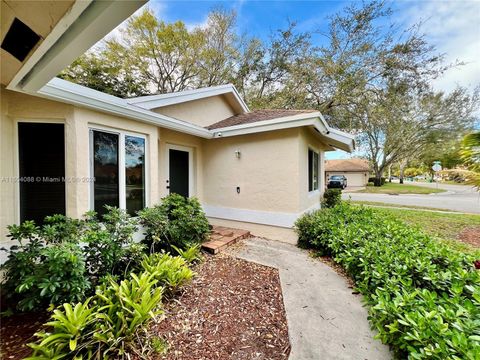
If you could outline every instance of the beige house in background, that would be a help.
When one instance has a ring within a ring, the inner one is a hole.
[[[325,161],[325,175],[327,183],[331,175],[344,175],[347,179],[347,185],[350,187],[363,187],[367,185],[369,177],[370,171],[370,166],[368,161],[363,159],[355,158],[350,159],[328,160]]]
[[[56,74],[138,8],[144,2],[124,2],[116,3],[97,1],[71,1],[66,9],[58,9],[55,2],[45,2],[34,19],[29,8],[3,6],[7,1],[2,0],[2,72],[0,134],[1,163],[0,168],[0,241],[6,241],[7,225],[30,219],[41,221],[45,215],[58,213],[77,218],[89,210],[101,212],[105,204],[118,206],[133,214],[141,208],[153,205],[171,192],[198,197],[211,223],[247,229],[258,235],[286,241],[295,241],[291,227],[300,214],[318,207],[324,187],[324,153],[338,148],[351,152],[354,146],[353,136],[329,127],[319,111],[271,110],[250,111],[233,86],[229,85],[128,99],[122,99],[56,78]],[[41,11],[46,18],[52,8],[56,11],[56,21],[42,34],[24,59],[15,56],[15,48],[4,49],[5,39],[17,19],[36,33]]]

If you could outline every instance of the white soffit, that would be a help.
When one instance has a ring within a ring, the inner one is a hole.
[[[77,0],[70,10],[59,22],[34,53],[28,60],[8,85],[7,89],[26,92],[33,95],[50,80],[96,43],[144,4],[147,0],[112,1],[90,0]]]

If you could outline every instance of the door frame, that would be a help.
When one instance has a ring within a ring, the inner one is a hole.
[[[68,178],[67,169],[67,161],[68,157],[67,146],[66,121],[65,119],[56,119],[48,118],[44,119],[38,118],[14,118],[13,137],[13,145],[14,151],[13,158],[14,162],[13,167],[13,172],[16,179],[20,178],[19,168],[20,164],[19,163],[20,158],[19,149],[19,123],[53,124],[62,124],[64,127],[64,168],[65,177]],[[20,224],[21,220],[20,207],[20,182],[16,180],[16,184],[14,188],[14,213],[15,223]],[[65,215],[68,216],[68,183],[66,180],[64,185],[65,189]]]
[[[195,188],[194,184],[195,178],[193,162],[193,154],[194,148],[192,147],[185,146],[167,143],[166,146],[166,159],[165,163],[166,167],[165,171],[166,175],[166,180],[168,180],[168,186],[170,186],[170,173],[169,169],[170,165],[170,150],[174,150],[183,151],[188,153],[189,167],[188,172],[189,170],[189,192],[188,197],[192,197],[196,195],[195,192]],[[166,194],[170,194],[169,188]]]

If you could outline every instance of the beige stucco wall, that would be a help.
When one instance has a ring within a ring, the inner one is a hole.
[[[299,206],[297,190],[299,186],[298,165],[298,145],[299,129],[289,129],[270,132],[208,140],[204,144],[204,177],[204,202],[209,205],[243,209],[292,213],[298,211]],[[238,149],[241,154],[240,159],[236,158],[235,153]],[[240,186],[240,195],[235,189]]]
[[[65,124],[66,151],[65,172],[66,178],[71,180],[66,183],[66,215],[74,217],[79,217],[90,209],[90,182],[84,180],[90,177],[89,152],[89,128],[118,130],[145,135],[147,139],[147,204],[158,202],[160,198],[159,191],[159,172],[158,127],[123,118],[36,97],[26,95],[2,89],[1,96],[0,147],[1,151],[0,166],[0,228],[0,241],[6,240],[6,225],[19,222],[18,196],[18,183],[8,180],[18,176],[17,159],[16,121],[60,122]]]
[[[307,128],[302,128],[300,133],[299,142],[299,172],[300,176],[299,187],[299,195],[300,211],[304,211],[318,206],[319,204],[325,188],[325,180],[323,175],[325,167],[324,163],[325,157],[325,145],[319,140],[319,136],[314,133],[314,130]],[[320,166],[319,167],[319,189],[311,192],[308,191],[308,152],[309,148],[319,153]]]
[[[293,217],[308,209],[318,205],[324,186],[324,177],[320,176],[320,190],[314,193],[308,193],[308,148],[312,147],[321,153],[320,175],[324,172],[322,144],[312,130],[300,128],[208,140],[120,117],[5,90],[1,91],[0,147],[1,151],[0,177],[9,178],[17,176],[16,161],[16,121],[54,121],[65,123],[66,149],[66,178],[80,179],[90,177],[89,152],[89,128],[117,130],[143,134],[147,139],[147,205],[153,205],[169,192],[166,187],[168,147],[172,145],[185,147],[193,153],[194,193],[203,204],[223,209],[241,209],[249,211],[249,220],[241,223],[255,223],[258,213],[274,218],[285,215]],[[0,181],[0,241],[5,239],[7,225],[18,222],[18,184],[6,181]],[[90,183],[86,181],[75,181],[66,184],[66,211],[68,216],[79,217],[90,208]],[[273,228],[269,230],[263,225],[252,225],[257,231],[256,235],[274,238],[283,231]],[[293,239],[290,233],[281,235],[288,239]],[[241,153],[239,160],[235,154],[237,150]],[[235,189],[240,186],[240,195]]]
[[[0,147],[1,151],[0,158],[0,241],[6,240],[6,226],[10,224],[18,222],[19,213],[18,200],[18,183],[15,179],[18,175],[17,162],[18,160],[16,132],[16,122],[23,121],[57,122],[64,123],[67,138],[73,136],[70,125],[73,120],[73,106],[26,95],[19,93],[6,90],[2,87],[0,95],[1,99],[0,120]],[[66,173],[66,177],[71,176],[70,170],[67,166]],[[71,190],[67,185],[67,191]]]
[[[234,110],[223,96],[214,96],[206,98],[158,108],[153,110],[158,113],[166,115],[205,127],[236,114]]]

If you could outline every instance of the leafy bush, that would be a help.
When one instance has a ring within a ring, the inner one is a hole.
[[[474,259],[472,255],[459,252],[382,212],[367,208],[342,204],[337,207],[303,215],[296,223],[300,246],[312,248],[332,256],[336,262],[342,265],[353,279],[369,305],[370,320],[379,333],[378,337],[385,343],[392,345],[399,357],[417,359],[478,359],[480,352],[480,274],[472,266]]]
[[[133,260],[140,258],[134,254],[138,251],[138,245],[133,244],[133,236],[137,228],[137,223],[126,211],[114,207],[106,206],[107,212],[103,215],[101,224],[104,229],[100,226],[98,221],[95,220],[96,213],[90,213],[87,221],[89,226],[82,236],[81,241],[87,244],[84,249],[86,258],[87,268],[90,278],[96,285],[100,278],[108,274],[117,274],[128,269],[129,263]]]
[[[11,246],[8,259],[2,266],[5,272],[2,284],[2,289],[7,299],[14,299],[18,301],[17,308],[23,311],[45,308],[50,304],[58,304],[65,302],[76,301],[84,297],[85,292],[91,287],[85,269],[85,263],[80,245],[69,242],[59,242],[55,240],[50,246],[45,246],[46,241],[41,237],[44,233],[43,229],[37,227],[33,221],[27,221],[20,225],[12,225],[8,227],[12,239],[18,241],[19,245]],[[49,224],[47,229],[51,229],[53,225]],[[54,231],[48,230],[51,235]],[[51,237],[50,240],[59,238]]]
[[[374,177],[369,177],[368,182],[369,183],[375,184],[376,182],[376,178]],[[380,185],[383,186],[385,184],[386,180],[386,178],[385,177],[381,177],[380,181]]]
[[[49,327],[48,332],[43,331],[35,335],[40,339],[37,343],[28,345],[35,350],[29,360],[71,358],[96,359],[117,358],[131,358],[130,354],[134,353],[140,358],[147,358],[145,352],[154,352],[165,353],[167,346],[162,339],[145,337],[146,327],[149,321],[161,312],[160,306],[163,290],[162,285],[166,286],[167,291],[171,291],[192,277],[193,273],[187,266],[185,261],[180,257],[173,257],[168,254],[154,254],[144,257],[141,267],[146,269],[138,275],[131,273],[127,279],[117,283],[112,276],[103,285],[98,287],[95,295],[83,302],[75,305],[65,304],[54,311],[50,321],[45,324]],[[138,341],[142,343],[140,352]]]
[[[9,237],[19,243],[10,247],[8,259],[2,266],[5,273],[2,283],[2,291],[7,300],[17,303],[17,308],[23,311],[45,308],[50,304],[58,305],[64,302],[79,301],[89,295],[89,289],[98,282],[100,278],[108,274],[117,274],[128,269],[130,265],[141,260],[143,247],[133,243],[132,237],[137,228],[136,223],[125,211],[107,206],[107,211],[103,218],[103,222],[99,222],[94,212],[88,212],[83,220],[72,219],[62,215],[46,216],[43,227],[37,227],[33,221],[26,221],[20,225],[9,225]]]
[[[322,203],[322,207],[330,208],[335,206],[339,204],[341,201],[341,189],[331,188],[333,189],[326,189],[324,193]]]
[[[186,198],[177,194],[172,194],[162,199],[161,203],[151,208],[147,208],[139,212],[140,220],[141,224],[145,227],[145,242],[152,252],[163,250],[172,251],[172,245],[180,249],[184,249],[190,246],[200,243],[204,241],[209,231],[209,226],[208,221],[197,199],[193,198]]]
[[[86,274],[84,261],[82,251],[78,244],[66,243],[61,243],[56,245],[42,248],[39,254],[38,261],[33,268],[33,273],[22,278],[15,291],[23,297],[16,306],[21,310],[28,310],[39,309],[50,304],[59,304],[65,302],[71,302],[78,301],[84,298],[85,294],[90,289],[90,283]]]

